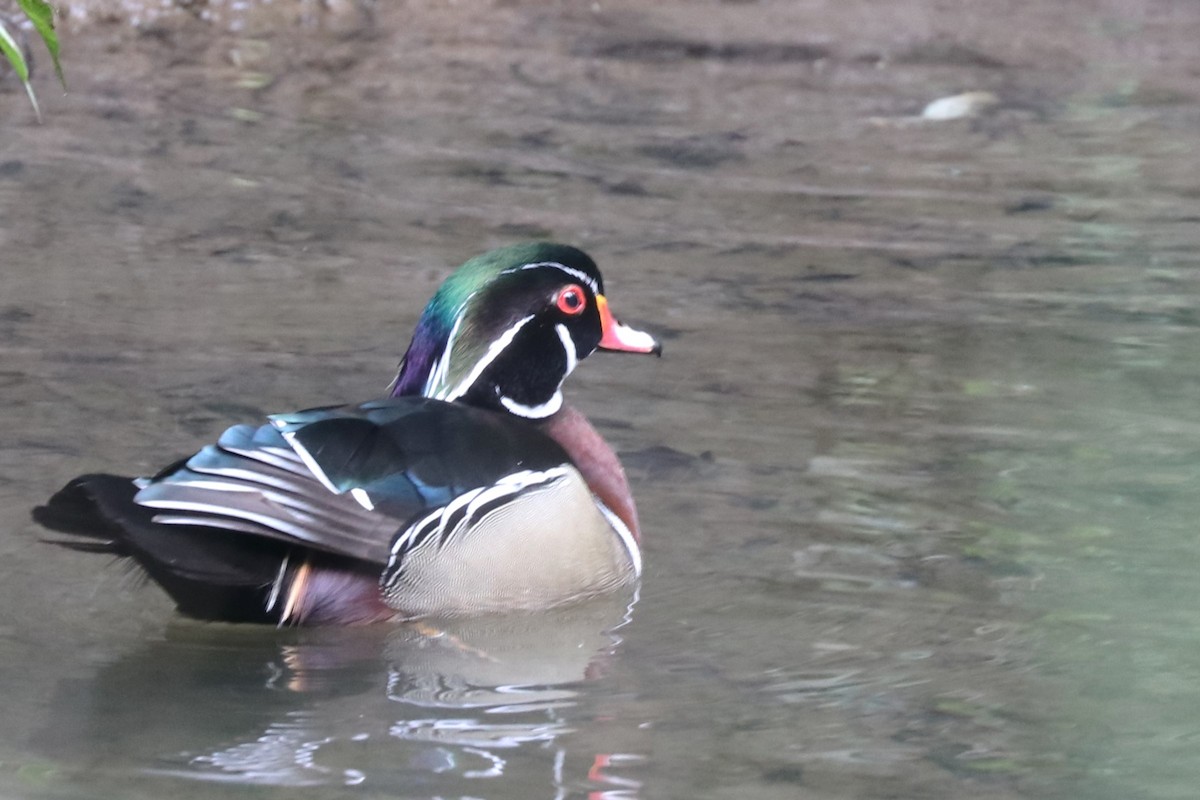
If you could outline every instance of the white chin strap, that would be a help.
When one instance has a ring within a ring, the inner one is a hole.
[[[533,419],[541,419],[551,416],[561,408],[563,401],[560,383],[560,387],[549,400],[542,404],[534,406],[524,405],[504,395],[500,396],[499,400],[502,406],[510,412],[518,416]]]
[[[563,401],[561,380],[553,395],[544,403],[534,406],[524,405],[503,394],[499,399],[501,405],[511,413],[523,417],[533,419],[541,419],[551,416],[561,408]],[[574,370],[578,362],[577,347],[565,325],[560,323],[555,325],[555,329],[563,346],[566,359],[566,367],[563,377],[563,381]]]

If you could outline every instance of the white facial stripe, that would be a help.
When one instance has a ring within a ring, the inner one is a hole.
[[[505,270],[500,274],[507,274],[529,269],[546,268],[552,268],[560,270],[573,277],[585,284],[592,290],[593,294],[598,294],[600,293],[598,284],[596,280],[586,273],[580,270],[566,266],[557,262],[536,262]]]
[[[491,343],[483,357],[474,365],[470,373],[450,392],[445,386],[432,395],[437,399],[453,401],[464,395],[479,378],[484,370],[504,351],[523,327],[534,319],[534,315],[528,315],[517,322]]]
[[[564,377],[572,373],[578,362],[578,355],[575,343],[565,325],[561,323],[555,324],[555,329],[563,345],[566,358],[566,368],[564,373]]]
[[[423,393],[428,397],[438,386],[443,386],[447,376],[447,369],[451,359],[451,353],[464,317],[464,311],[474,294],[473,292],[457,310],[455,322],[448,336],[446,345],[430,371]]]

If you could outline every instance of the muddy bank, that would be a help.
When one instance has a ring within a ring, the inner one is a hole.
[[[304,780],[349,797],[351,770],[381,791],[512,798],[622,789],[646,797],[861,797],[1182,796],[1196,784],[1186,757],[1194,652],[1182,612],[1194,599],[1190,580],[1197,272],[1196,199],[1200,10],[1164,3],[681,3],[433,4],[189,4],[160,15],[69,4],[63,27],[69,95],[42,69],[36,80],[48,122],[38,127],[18,86],[0,92],[0,388],[0,464],[4,685],[9,689],[0,780],[14,793],[84,796],[100,782],[126,797],[206,790],[196,773],[257,788]],[[599,356],[583,365],[567,389],[627,460],[646,528],[648,569],[640,603],[610,653],[541,718],[518,710],[534,733],[507,746],[447,734],[506,717],[414,701],[460,672],[396,667],[386,640],[258,638],[242,630],[180,631],[163,597],[85,556],[40,547],[26,512],[69,476],[95,468],[144,473],[265,412],[372,397],[385,387],[425,299],[452,266],[487,248],[530,237],[569,240],[595,255],[622,315],[663,335],[666,358],[620,365]],[[175,715],[222,705],[212,686],[235,686],[238,714],[208,716],[162,737],[128,709],[162,657],[188,665],[153,703]],[[933,99],[985,91],[998,101],[967,118],[932,123],[916,118]],[[292,765],[284,776],[252,742],[276,744]],[[63,707],[79,709],[77,725],[55,725]]]

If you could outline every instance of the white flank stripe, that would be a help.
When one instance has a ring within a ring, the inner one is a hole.
[[[474,519],[481,507],[495,500],[515,495],[521,490],[519,486],[500,484],[488,488],[480,492],[471,502],[464,517],[464,522],[468,522]]]
[[[465,493],[457,497],[453,500],[447,506],[443,507],[438,527],[438,539],[446,534],[445,524],[452,515],[456,514],[459,510],[469,506],[474,499],[485,490],[481,487]],[[463,519],[467,519],[468,515],[464,512]]]
[[[422,530],[425,526],[434,522],[441,512],[438,510],[429,514],[410,527],[400,536],[396,539],[391,548],[386,570],[389,571],[393,569],[395,562],[401,551],[405,549],[408,543],[415,535],[418,531]]]
[[[596,505],[611,525],[629,554],[636,576],[640,577],[642,570],[642,560],[638,544],[632,533],[622,520],[600,500],[594,497]]]
[[[436,523],[436,525],[422,543],[441,540],[447,533],[444,526],[455,513],[465,505],[467,510],[462,519],[450,535],[477,523],[476,516],[480,508],[494,500],[511,495],[515,495],[533,486],[549,484],[568,474],[572,467],[563,466],[542,471],[524,470],[506,475],[490,486],[477,488],[460,495],[444,506],[425,516],[405,530],[392,545],[387,567],[389,571],[394,567],[395,560],[413,538]]]
[[[415,524],[410,527],[402,536],[398,537],[391,550],[393,560],[415,535],[419,531],[436,521],[440,512],[436,511],[423,518]]]

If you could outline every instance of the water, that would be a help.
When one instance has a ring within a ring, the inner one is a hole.
[[[1002,3],[959,10],[909,0],[897,3],[781,3],[417,6],[319,12],[305,3],[236,15],[220,30],[178,14],[143,25],[93,23],[66,38],[69,96],[38,79],[47,124],[36,127],[15,86],[0,94],[0,375],[1,685],[0,794],[22,797],[211,797],[236,787],[243,796],[556,798],[1194,797],[1200,720],[1195,627],[1200,414],[1197,410],[1197,146],[1200,7],[1132,2]],[[74,474],[99,469],[144,473],[267,411],[369,398],[383,389],[424,302],[451,265],[492,246],[544,236],[582,245],[600,261],[617,314],[664,336],[663,360],[595,356],[570,380],[569,394],[619,450],[636,484],[649,563],[639,598],[552,616],[489,621],[454,630],[277,631],[181,621],[158,591],[105,559],[43,546],[27,511]],[[969,90],[993,91],[1001,105],[978,119],[926,124],[911,120],[931,99]]]

